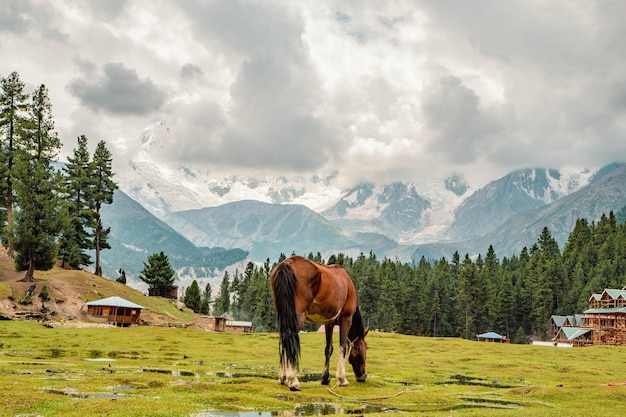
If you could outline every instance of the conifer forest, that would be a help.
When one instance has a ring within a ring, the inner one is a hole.
[[[320,254],[309,253],[307,258],[323,263],[343,265],[350,273],[358,288],[360,305],[370,329],[414,335],[475,339],[475,335],[492,330],[519,343],[527,343],[530,337],[545,338],[550,316],[554,314],[567,315],[579,314],[588,308],[590,296],[607,288],[623,288],[626,284],[626,227],[622,209],[616,216],[612,211],[597,222],[579,219],[562,250],[546,227],[533,245],[512,256],[499,258],[491,245],[484,254],[473,257],[456,253],[449,259],[432,260],[423,258],[415,265],[390,259],[378,259],[374,253],[361,254],[355,259],[340,253],[323,260]],[[269,275],[274,264],[268,259],[260,268],[249,262],[245,271],[237,271],[232,277],[226,272],[213,303],[212,313],[218,315],[226,314],[241,320],[252,320],[258,330],[276,331]],[[312,325],[307,325],[310,332],[318,329]],[[286,257],[283,253],[277,263]]]

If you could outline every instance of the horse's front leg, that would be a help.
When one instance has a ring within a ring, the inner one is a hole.
[[[325,363],[322,375],[322,379],[321,381],[323,385],[328,385],[330,381],[329,365],[331,356],[333,352],[333,347],[332,340],[334,327],[334,323],[330,323],[325,325],[326,344],[325,351]]]
[[[346,377],[346,370],[345,370],[347,358],[348,332],[351,325],[351,320],[347,319],[343,319],[340,324],[340,335],[339,352],[339,356],[336,376],[337,378],[337,382],[339,386],[345,386],[350,385]]]

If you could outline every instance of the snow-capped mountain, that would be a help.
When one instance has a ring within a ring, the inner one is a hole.
[[[488,184],[470,195],[456,209],[454,222],[446,232],[446,240],[462,240],[482,236],[498,227],[515,214],[538,208],[551,203],[582,188],[589,183],[594,172],[589,170],[582,171],[545,169],[535,168],[515,171]]]
[[[222,206],[229,203],[251,200],[270,204],[262,210],[269,214],[272,205],[288,204],[301,205],[318,213],[337,227],[347,236],[354,236],[359,233],[371,233],[391,239],[401,246],[439,242],[452,242],[478,237],[496,229],[515,214],[545,206],[580,189],[589,183],[595,170],[561,170],[537,168],[516,171],[485,185],[467,183],[460,174],[419,183],[405,182],[382,184],[361,183],[345,190],[337,185],[337,172],[307,177],[269,176],[258,178],[233,175],[221,175],[212,171],[211,167],[199,169],[182,166],[169,166],[155,159],[153,150],[159,146],[153,139],[152,133],[157,129],[165,128],[163,122],[157,122],[142,133],[142,149],[136,154],[130,156],[126,167],[115,176],[122,190],[161,220],[172,221],[174,213]],[[198,240],[198,228],[179,226],[178,231],[192,241]],[[237,234],[240,247],[250,247],[239,242],[247,236]],[[187,217],[187,224],[195,223]]]
[[[195,168],[183,166],[170,166],[156,159],[153,150],[159,146],[153,138],[153,131],[166,128],[164,122],[158,121],[145,129],[141,136],[142,147],[135,155],[126,155],[127,159],[120,168],[115,178],[120,188],[132,198],[140,203],[153,214],[160,218],[177,211],[214,207],[231,202],[250,200],[279,204],[285,203],[302,204],[316,211],[321,211],[341,196],[342,189],[335,185],[336,171],[308,177],[299,176],[293,177],[280,176],[250,177],[240,176],[233,173],[225,175],[214,172],[209,168]]]

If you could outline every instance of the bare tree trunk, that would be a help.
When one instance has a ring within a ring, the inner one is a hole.
[[[8,202],[7,205],[7,231],[8,249],[7,254],[12,260],[14,257],[14,251],[12,233],[12,194],[10,180],[9,178],[9,190],[7,194],[7,198]]]
[[[97,224],[95,234],[95,275],[100,276],[102,276],[102,273],[100,261],[100,236],[102,228],[101,223],[101,221],[98,217]]]
[[[28,267],[25,277],[18,281],[25,282],[33,282],[35,281],[34,276],[35,266],[35,262],[33,259],[29,259]]]

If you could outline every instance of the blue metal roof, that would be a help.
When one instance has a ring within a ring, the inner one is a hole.
[[[130,308],[141,309],[145,309],[145,307],[131,302],[123,298],[116,296],[112,296],[114,297],[110,297],[98,300],[85,303],[85,305],[90,306],[110,306]]]
[[[499,339],[506,339],[506,337],[500,335],[494,332],[487,332],[476,336],[478,337],[477,338]]]

